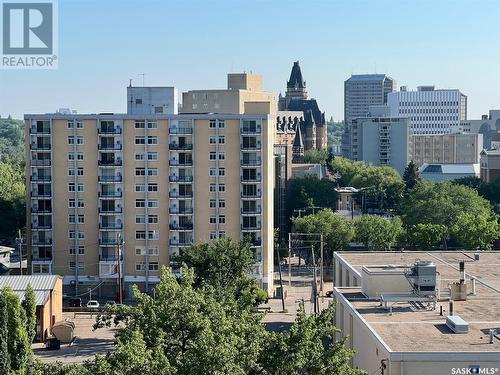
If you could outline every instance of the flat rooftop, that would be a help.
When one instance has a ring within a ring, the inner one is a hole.
[[[400,265],[413,263],[417,260],[429,260],[435,264],[439,273],[441,289],[449,283],[458,281],[460,277],[459,270],[459,261],[465,261],[466,282],[469,294],[471,290],[470,276],[476,278],[476,295],[469,295],[466,301],[454,301],[454,313],[469,323],[469,332],[465,334],[455,334],[445,324],[449,309],[448,301],[437,302],[437,310],[428,309],[423,305],[404,302],[393,305],[392,315],[376,301],[366,299],[359,288],[342,288],[338,289],[367,323],[394,352],[500,352],[500,252],[479,252],[480,256],[478,261],[473,260],[475,252],[462,252],[458,251],[436,252],[343,252],[337,253],[360,274],[363,266]],[[498,333],[493,344],[489,343],[489,329],[497,329]],[[440,315],[440,305],[444,308],[443,316]]]

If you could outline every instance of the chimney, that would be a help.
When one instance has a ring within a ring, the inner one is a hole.
[[[452,310],[454,310],[454,306],[453,301],[450,300],[449,303],[449,315],[452,316],[453,316],[454,311]]]
[[[465,282],[465,261],[461,261],[459,262],[460,276],[460,284],[464,284]]]

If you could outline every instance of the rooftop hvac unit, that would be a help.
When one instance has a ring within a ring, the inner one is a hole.
[[[413,286],[415,291],[420,295],[424,294],[434,294],[436,290],[436,266],[432,262],[428,261],[418,261],[413,265],[411,266],[410,270],[406,275],[408,279]]]
[[[447,315],[446,322],[447,327],[451,329],[454,333],[461,334],[467,334],[469,329],[469,324],[457,315],[450,315],[452,316],[448,316]]]

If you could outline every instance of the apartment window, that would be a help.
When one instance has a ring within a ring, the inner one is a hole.
[[[219,122],[219,128],[221,129],[225,128],[225,121],[221,120]]]
[[[135,250],[135,255],[140,256],[140,255],[144,255],[145,254],[145,250],[144,247],[136,247]]]
[[[217,218],[215,216],[211,216],[209,220],[210,224],[216,224],[217,222]]]
[[[85,219],[84,215],[78,215],[78,222],[79,224],[83,224],[85,223]]]
[[[225,208],[225,200],[219,200],[219,208]]]
[[[219,160],[225,160],[225,154],[224,152],[220,152],[218,156]]]
[[[216,176],[216,168],[209,168],[209,176]]]
[[[75,215],[69,215],[68,220],[68,221],[70,224],[74,224],[75,222]]]
[[[158,185],[156,184],[149,184],[148,187],[148,191],[151,192],[157,192],[158,190]]]
[[[84,255],[85,253],[84,246],[78,246],[78,255]],[[71,255],[75,255],[75,249],[74,247],[70,247],[69,250],[69,254]]]
[[[145,138],[142,136],[135,136],[135,145],[144,145],[145,143]]]
[[[150,262],[149,265],[149,271],[157,271],[159,270],[159,266],[158,262]]]
[[[76,265],[75,261],[70,261],[69,264],[69,269],[72,271],[76,270],[75,269],[75,265]],[[85,265],[81,262],[79,262],[78,265],[78,269],[79,271],[83,271],[85,269]]]
[[[214,199],[210,199],[209,206],[211,208],[215,208],[216,206],[216,200]]]
[[[137,231],[136,230],[135,235],[136,240],[145,240],[146,238],[146,232],[144,231]]]
[[[209,124],[209,128],[213,129],[216,128],[216,121],[214,120],[210,120]]]
[[[84,168],[82,167],[78,167],[77,171],[77,175],[80,176],[84,176]]]
[[[148,231],[148,239],[151,240],[159,240],[159,231],[157,230],[150,230],[152,231]]]
[[[151,161],[157,161],[158,159],[158,153],[156,152],[148,152],[148,160]]]
[[[145,224],[146,222],[145,215],[136,215],[135,218],[135,223],[138,224]]]
[[[84,160],[84,154],[82,153],[78,153],[77,156],[77,160],[82,161]]]
[[[138,208],[144,208],[145,206],[145,200],[143,199],[136,199],[135,203],[135,207]]]
[[[148,122],[148,129],[157,129],[157,122]],[[162,113],[163,111],[162,109],[162,112],[156,112],[158,113]],[[158,107],[161,108],[163,107]]]
[[[217,237],[217,232],[210,232],[209,237],[211,240],[216,239]]]
[[[216,160],[217,156],[217,153],[215,152],[209,152],[209,160]]]
[[[226,221],[225,216],[226,215],[220,215],[219,218],[219,224],[225,224]]]
[[[225,136],[221,135],[220,137],[219,135],[219,144],[225,144]]]
[[[68,176],[74,176],[75,174],[75,170],[73,169],[68,169]]]
[[[209,187],[209,191],[212,192],[216,192],[216,184],[210,184]]]
[[[68,153],[68,160],[75,160],[75,154],[73,153]]]
[[[82,184],[78,184],[77,187],[77,191],[80,192],[84,192],[84,185]]]
[[[135,192],[145,192],[145,185],[143,184],[136,184],[135,187]]]
[[[74,145],[75,143],[75,137],[73,136],[68,136],[68,145]]]
[[[75,208],[75,199],[69,199],[68,203],[68,207],[71,208]]]
[[[148,203],[148,207],[151,208],[158,208],[158,200],[149,200]]]
[[[210,136],[209,139],[209,143],[212,144],[216,144],[217,142],[217,137],[215,136]]]
[[[219,168],[218,174],[220,175],[218,176],[225,176],[225,168]]]
[[[144,271],[145,269],[145,265],[142,263],[136,263],[135,267],[136,271]]]
[[[156,106],[154,107],[155,113],[163,113],[163,107],[159,106]]]
[[[148,176],[157,176],[158,174],[158,169],[156,168],[151,168],[149,169],[148,170]]]
[[[225,231],[220,231],[219,234],[219,238],[224,238],[226,234],[225,235]]]
[[[144,154],[142,153],[135,153],[135,159],[136,161],[140,161],[144,160]]]
[[[77,202],[78,209],[79,208],[83,208],[85,207],[85,203],[84,200],[79,199]]]
[[[225,192],[225,184],[220,184],[219,187],[219,192]]]
[[[138,176],[145,176],[145,168],[136,168],[135,171],[135,175]]]
[[[158,222],[158,216],[156,215],[149,215],[148,218],[148,223],[151,224],[157,224]]]
[[[148,248],[148,255],[153,256],[158,256],[159,254],[159,249],[156,247],[152,247],[154,248]]]
[[[148,136],[148,145],[157,145],[157,136]]]
[[[139,105],[137,104],[142,104],[142,99],[141,98],[137,98],[135,101],[136,104]]]
[[[73,183],[69,183],[68,186],[68,191],[71,192],[75,192],[75,184]]]
[[[71,239],[75,239],[77,235],[78,239],[84,239],[85,237],[85,233],[84,231],[80,231],[76,232],[73,230],[69,230],[68,233],[68,238]]]
[[[145,122],[143,121],[136,121],[135,124],[135,129],[144,129],[145,127]],[[137,136],[136,139],[138,138]]]

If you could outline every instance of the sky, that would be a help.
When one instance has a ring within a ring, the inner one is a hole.
[[[0,70],[0,115],[21,118],[24,113],[45,113],[68,107],[81,113],[126,112],[126,87],[131,78],[135,85],[142,85],[142,73],[146,86],[176,85],[180,92],[192,89],[225,88],[227,72],[251,72],[263,74],[265,90],[284,93],[293,62],[299,60],[310,97],[316,98],[321,109],[336,120],[343,119],[343,83],[351,74],[384,73],[394,78],[399,86],[405,85],[412,89],[419,85],[434,85],[438,88],[458,88],[468,96],[468,119],[476,119],[493,108],[500,108],[500,27],[500,1],[491,0],[205,0],[59,0],[59,68],[55,70]]]

